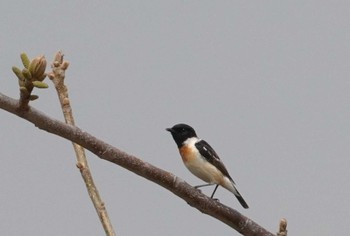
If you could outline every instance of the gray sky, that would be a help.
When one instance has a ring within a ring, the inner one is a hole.
[[[0,2],[0,92],[12,97],[18,97],[18,85],[10,67],[20,64],[19,54],[24,50],[31,58],[44,53],[50,62],[56,50],[62,50],[71,64],[67,74],[67,82],[76,120],[78,126],[111,144],[177,175],[194,186],[202,183],[184,167],[173,140],[165,128],[180,122],[191,124],[199,136],[209,142],[217,151],[250,207],[245,211],[230,192],[220,187],[216,195],[223,203],[235,208],[272,232],[276,232],[280,217],[287,218],[290,235],[345,235],[349,232],[350,204],[349,178],[350,128],[349,122],[350,78],[350,1],[120,1],[62,1],[55,3],[47,1],[25,1],[21,3],[9,0]],[[0,155],[1,159],[0,172],[0,223],[1,235],[100,235],[104,234],[75,164],[75,159],[70,142],[39,130],[29,123],[4,111],[0,111]],[[117,166],[101,160],[88,153],[90,164],[96,181],[118,235],[232,235],[232,229],[190,207],[183,201],[164,189]],[[41,97],[31,104],[54,118],[63,119],[52,84],[49,89],[34,92]],[[209,195],[213,189],[209,188],[203,191]]]

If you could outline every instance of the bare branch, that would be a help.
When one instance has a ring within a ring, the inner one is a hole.
[[[89,167],[87,159],[85,153],[85,149],[81,146],[73,142],[73,146],[76,156],[77,162],[77,166],[85,183],[88,193],[98,215],[107,236],[115,236],[115,232],[107,212],[107,210],[103,201],[94,182],[92,174]],[[52,67],[52,71],[48,76],[53,83],[57,92],[61,107],[66,123],[71,125],[75,125],[72,109],[69,98],[68,93],[68,89],[64,83],[65,75],[65,71],[68,67],[69,63],[63,60],[63,54],[60,52],[56,53],[54,61],[51,66]]]
[[[184,200],[191,206],[196,208],[203,213],[207,214],[219,220],[233,228],[243,235],[251,236],[274,235],[269,232],[250,219],[244,216],[235,210],[224,205],[214,200],[203,194],[173,174],[156,167],[134,156],[128,154],[96,138],[90,134],[81,130],[75,126],[69,125],[49,117],[34,108],[29,106],[29,111],[20,113],[15,109],[18,105],[18,101],[10,98],[0,93],[0,108],[23,118],[32,123],[39,128],[46,131],[70,140],[82,146],[103,159],[116,164],[161,186],[167,189]]]

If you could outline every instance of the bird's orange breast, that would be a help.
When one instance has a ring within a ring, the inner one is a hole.
[[[196,159],[197,157],[197,153],[193,150],[194,149],[188,146],[189,145],[185,145],[183,146],[179,149],[180,153],[181,156],[184,163],[187,163],[192,161]]]

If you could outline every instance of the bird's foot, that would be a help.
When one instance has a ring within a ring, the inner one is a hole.
[[[202,190],[198,188],[195,187],[195,188],[198,192],[202,193]]]

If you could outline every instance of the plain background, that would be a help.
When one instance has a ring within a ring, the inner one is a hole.
[[[24,51],[31,57],[44,54],[50,63],[56,51],[63,50],[70,64],[66,79],[77,125],[90,133],[127,152],[175,174],[194,186],[202,183],[184,167],[171,136],[164,129],[183,121],[193,126],[199,136],[209,142],[219,154],[251,209],[244,210],[231,193],[219,187],[217,195],[221,202],[238,210],[272,232],[277,232],[280,217],[287,218],[289,235],[347,235],[349,231],[350,205],[349,173],[350,135],[350,64],[350,1],[84,1],[7,1],[0,2],[0,92],[17,99],[19,93],[16,78],[10,69],[14,65],[21,66],[19,54]],[[72,146],[68,141],[39,130],[31,124],[4,111],[0,111],[0,230],[2,235],[104,235],[77,168]],[[239,235],[222,223],[192,208],[168,191],[117,166],[101,160],[88,153],[91,168],[96,182],[118,235]],[[34,91],[41,97],[31,105],[53,117],[63,120],[55,90],[48,79],[50,89]],[[208,188],[203,191],[209,195],[213,188]]]

